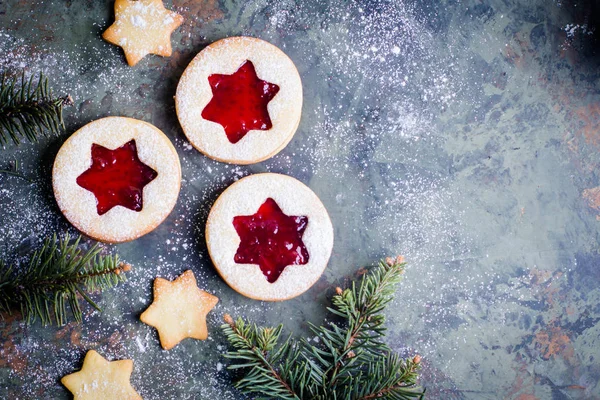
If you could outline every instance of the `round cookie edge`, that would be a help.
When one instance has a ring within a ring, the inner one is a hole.
[[[55,157],[52,168],[52,185],[53,193],[57,205],[62,214],[69,223],[84,235],[89,237],[97,241],[110,244],[116,244],[128,242],[135,240],[151,232],[164,222],[172,212],[176,206],[181,188],[182,171],[181,170],[181,162],[176,149],[171,141],[161,129],[148,122],[129,117],[115,116],[107,116],[91,121],[80,127],[68,137],[61,146]],[[118,238],[112,237],[108,238],[99,234],[96,230],[92,231],[86,231],[80,228],[78,221],[75,224],[72,219],[68,217],[69,211],[65,212],[60,200],[61,194],[57,192],[56,181],[56,162],[63,149],[79,132],[89,125],[97,122],[109,120],[124,119],[138,124],[142,123],[161,133],[168,144],[169,151],[174,155],[177,166],[177,194],[169,210],[161,220],[149,225],[143,230],[131,235]]]
[[[231,289],[244,296],[254,300],[262,301],[277,302],[289,300],[299,296],[307,292],[322,276],[331,258],[335,238],[333,224],[325,206],[313,190],[301,181],[288,175],[277,173],[267,172],[247,176],[242,178],[228,186],[217,198],[211,207],[205,226],[205,239],[211,261],[215,269],[221,278]],[[327,217],[331,240],[331,246],[330,246],[322,268],[319,274],[307,285],[305,289],[290,296],[274,298],[265,298],[257,296],[238,287],[235,287],[228,281],[215,261],[211,248],[209,244],[210,240],[210,225],[212,224],[211,217],[213,209],[222,197],[228,190],[244,180],[250,178],[257,176],[265,176],[272,175],[294,181],[306,187],[319,200],[319,208],[323,209],[324,213]]]
[[[216,161],[230,164],[243,165],[252,165],[266,160],[273,157],[283,150],[292,140],[298,129],[301,120],[302,112],[304,91],[300,74],[294,62],[285,52],[275,45],[265,40],[250,36],[233,36],[223,38],[213,42],[197,53],[187,66],[179,80],[174,98],[175,102],[176,115],[177,115],[179,124],[188,142],[198,151],[207,157]],[[262,42],[273,48],[279,53],[289,60],[300,83],[300,91],[299,95],[300,101],[298,117],[294,127],[278,147],[269,153],[252,159],[232,158],[224,158],[211,154],[207,152],[194,142],[189,137],[184,126],[181,122],[180,113],[180,103],[178,95],[180,86],[185,77],[189,67],[201,58],[203,52],[225,45],[230,42],[236,43],[240,46],[245,41],[257,41]]]

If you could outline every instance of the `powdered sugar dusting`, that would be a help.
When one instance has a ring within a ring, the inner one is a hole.
[[[326,210],[316,195],[307,187],[293,178],[278,174],[256,174],[238,181],[224,192],[215,203],[209,215],[206,228],[207,244],[211,257],[221,276],[237,291],[249,297],[265,300],[282,300],[292,298],[306,291],[320,277],[328,262],[333,244],[333,228]],[[270,284],[256,264],[238,264],[234,262],[234,256],[241,241],[233,225],[233,218],[240,215],[253,215],[267,198],[273,198],[285,214],[308,216],[308,225],[301,239],[309,252],[309,259],[306,264],[286,267],[279,278]]]
[[[211,45],[198,54],[185,71],[178,86],[176,100],[178,118],[186,135],[194,146],[207,155],[218,160],[244,164],[254,163],[270,157],[280,151],[289,141],[295,132],[301,115],[303,98],[301,81],[293,62],[280,50],[267,42],[252,38],[241,37],[225,39]],[[207,78],[213,74],[233,74],[247,59],[254,64],[258,78],[279,86],[279,91],[267,106],[273,126],[267,131],[254,130],[245,135],[238,143],[232,144],[227,138],[220,124],[202,118],[201,113],[212,97],[212,92]]]
[[[130,20],[131,24],[137,27],[142,28],[146,27],[148,24],[147,22],[142,16],[138,15],[132,15],[130,18]]]
[[[72,135],[65,143],[57,155],[53,169],[53,185],[57,203],[69,221],[86,234],[103,241],[118,242],[132,240],[152,230],[166,218],[173,208],[178,197],[180,184],[181,170],[176,151],[164,134],[152,125],[136,120],[119,117],[110,117],[95,121],[85,126]],[[94,143],[112,150],[131,140],[135,140],[140,161],[157,171],[157,177],[143,188],[143,209],[138,212],[119,206],[110,209],[106,214],[100,215],[96,212],[96,199],[93,193],[76,184],[77,177],[87,170],[91,164],[91,148]]]
[[[288,164],[296,171],[306,168],[311,184],[331,212],[336,232],[336,243],[350,242],[356,247],[353,253],[345,257],[346,246],[340,248],[326,272],[336,277],[343,265],[356,264],[358,258],[368,263],[377,257],[398,253],[405,255],[409,263],[406,279],[399,290],[402,294],[392,307],[391,316],[398,326],[411,326],[411,336],[390,339],[404,355],[417,351],[426,358],[436,359],[440,346],[445,349],[443,370],[459,358],[459,345],[445,335],[447,323],[439,322],[433,332],[428,329],[434,320],[449,321],[454,314],[440,303],[448,296],[463,296],[474,301],[497,275],[489,271],[471,274],[468,281],[448,275],[440,264],[460,267],[479,255],[473,248],[475,239],[462,219],[471,204],[455,187],[447,167],[453,161],[444,158],[446,112],[461,106],[468,83],[460,72],[460,55],[452,47],[460,47],[459,36],[440,39],[417,17],[419,10],[407,2],[377,2],[377,4],[357,4],[329,14],[319,23],[322,31],[315,45],[290,53],[291,58],[303,60],[318,77],[305,86],[307,96],[321,92],[326,84],[327,96],[320,97],[317,107],[309,107],[290,149],[293,153],[289,160],[280,157],[278,166],[284,170]],[[280,9],[275,11],[271,33],[276,37],[278,28],[287,15],[293,13],[296,24],[310,18],[309,6],[291,9],[279,2]],[[429,297],[442,290],[433,301]],[[338,183],[332,192],[330,182]]]
[[[35,2],[39,12],[31,12],[32,20],[48,19],[42,25],[57,29],[43,31],[27,18],[4,24],[0,31],[0,69],[25,67],[28,72],[46,71],[57,94],[71,94],[77,105],[65,110],[67,133],[61,138],[9,150],[6,154],[23,161],[23,172],[34,178],[34,185],[0,174],[0,231],[3,255],[19,258],[39,243],[38,236],[56,231],[76,233],[56,208],[50,185],[50,168],[62,140],[89,121],[110,115],[126,115],[155,124],[175,143],[183,170],[181,195],[170,217],[153,232],[133,242],[105,248],[117,252],[134,266],[127,283],[93,298],[104,308],[103,314],[85,306],[84,324],[45,329],[38,326],[27,329],[17,322],[5,325],[0,360],[10,360],[11,366],[9,394],[16,398],[56,398],[67,395],[57,379],[79,368],[86,350],[93,348],[110,359],[134,359],[133,385],[145,399],[183,398],[238,398],[222,355],[228,346],[218,328],[223,312],[247,317],[260,324],[285,323],[287,330],[299,335],[306,332],[305,321],[321,323],[332,285],[345,285],[358,267],[395,252],[405,254],[409,263],[408,274],[388,315],[395,327],[389,341],[406,355],[418,350],[439,375],[451,375],[465,348],[463,336],[476,334],[454,326],[476,313],[496,275],[471,261],[487,255],[477,250],[462,218],[473,203],[455,188],[450,168],[454,164],[446,143],[448,136],[462,134],[450,131],[458,102],[473,102],[461,59],[462,32],[446,37],[444,31],[428,25],[421,9],[406,2],[294,2],[278,0],[270,2],[243,2],[229,5],[224,18],[216,21],[186,12],[194,2],[174,2],[192,25],[184,38],[174,34],[175,57],[168,59],[154,57],[132,69],[124,63],[121,49],[102,41],[99,36],[111,23],[106,3],[90,2],[91,11],[64,13],[62,2]],[[209,42],[238,34],[260,37],[280,47],[295,63],[302,76],[304,108],[298,131],[289,145],[269,161],[249,167],[226,165],[206,158],[194,150],[177,124],[172,100],[178,78],[188,61]],[[204,223],[216,197],[233,182],[252,173],[269,171],[290,174],[308,185],[322,199],[334,223],[336,239],[333,256],[320,281],[302,297],[281,303],[261,303],[238,295],[221,280],[210,263],[204,239]],[[155,330],[140,323],[138,317],[152,300],[151,282],[157,276],[173,279],[191,267],[201,288],[222,299],[208,319],[209,339],[204,342],[186,340],[169,352],[161,350]],[[457,298],[456,308],[446,301]],[[0,22],[11,18],[0,14]],[[8,384],[0,382],[0,393]]]

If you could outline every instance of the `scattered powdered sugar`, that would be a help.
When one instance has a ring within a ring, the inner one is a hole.
[[[174,21],[174,17],[173,19],[172,15],[168,15],[168,16],[164,18],[163,23],[165,25],[169,25],[173,23]]]
[[[576,32],[580,31],[583,35],[591,35],[595,34],[593,29],[588,29],[588,25],[586,24],[566,24],[563,28],[567,35],[567,38],[572,38],[575,36]]]
[[[133,15],[130,17],[131,23],[132,25],[143,28],[147,26],[147,22],[142,16],[138,15]]]
[[[18,71],[22,69],[29,74],[45,73],[49,78],[55,94],[60,95],[70,94],[76,103],[75,107],[65,109],[66,123],[71,126],[79,123],[79,117],[102,116],[100,108],[105,108],[113,103],[126,105],[130,103],[141,83],[135,70],[123,63],[123,59],[114,46],[102,41],[93,46],[85,42],[73,42],[66,50],[51,42],[32,46],[30,41],[0,29],[0,66],[3,71]],[[96,110],[92,110],[93,104]]]
[[[175,23],[174,14],[168,10],[163,8],[160,3],[151,1],[140,0],[134,2],[133,5],[121,14],[121,17],[129,16],[129,20],[132,25],[137,28],[146,28],[154,30],[163,28],[172,24]],[[117,20],[117,24],[122,24],[122,20]]]
[[[148,26],[148,20],[153,24],[157,24],[159,23],[165,26],[169,25],[175,21],[169,11],[162,8],[160,3],[156,2],[149,2],[145,0],[134,1],[131,11],[134,13],[130,16],[132,24],[136,27],[144,28]],[[153,30],[156,26],[149,27]]]
[[[142,353],[146,351],[148,339],[148,334],[143,342],[142,340],[139,336],[135,338],[135,341],[138,346],[139,351]],[[145,299],[143,301],[145,304]]]
[[[211,160],[194,150],[177,125],[172,99],[179,75],[185,66],[182,60],[151,58],[132,69],[124,63],[121,50],[100,40],[99,35],[110,22],[90,26],[84,38],[74,37],[67,47],[55,41],[28,40],[27,34],[0,28],[0,69],[25,68],[28,73],[46,71],[57,94],[71,94],[77,105],[66,109],[67,136],[87,122],[108,115],[126,115],[154,123],[170,137],[178,151],[183,172],[181,193],[172,215],[153,232],[133,242],[104,248],[116,252],[133,265],[127,283],[95,297],[105,311],[101,314],[85,305],[85,324],[54,328],[33,327],[27,335],[14,334],[10,338],[12,359],[22,357],[25,366],[19,371],[11,370],[10,377],[24,384],[19,395],[29,399],[42,389],[51,397],[65,396],[56,380],[80,367],[86,350],[93,348],[108,359],[134,359],[132,384],[145,399],[180,398],[238,398],[222,355],[228,347],[219,327],[223,313],[247,317],[260,324],[285,323],[288,332],[306,333],[305,320],[320,324],[329,293],[325,290],[381,256],[403,253],[409,262],[407,277],[399,290],[404,294],[391,306],[390,320],[403,326],[416,325],[409,335],[390,338],[396,349],[407,355],[415,351],[436,361],[440,347],[445,349],[444,363],[457,359],[459,338],[443,335],[453,316],[444,303],[445,297],[460,296],[465,314],[471,312],[469,305],[481,297],[495,276],[489,272],[458,274],[473,255],[470,248],[472,240],[460,219],[470,205],[453,186],[447,170],[449,160],[440,159],[444,144],[444,127],[437,117],[458,102],[464,87],[452,49],[444,47],[417,16],[418,11],[401,1],[367,4],[332,1],[329,10],[317,10],[308,3],[278,0],[266,4],[249,2],[239,6],[240,26],[233,29],[198,26],[198,32],[212,40],[234,32],[260,37],[280,46],[294,61],[302,76],[305,103],[299,129],[289,146],[274,158],[255,166],[233,166]],[[334,222],[335,234],[333,257],[317,287],[298,298],[284,303],[263,303],[243,298],[227,286],[212,268],[205,244],[204,225],[213,201],[228,186],[245,175],[267,171],[291,174],[311,187],[320,197]],[[50,189],[50,170],[62,138],[9,150],[11,157],[24,161],[23,172],[35,179],[31,186],[13,177],[0,175],[0,230],[2,255],[21,258],[44,236],[55,231],[76,233],[59,212]],[[222,299],[208,317],[209,339],[204,342],[186,340],[169,352],[161,350],[155,330],[140,323],[137,316],[152,302],[151,282],[157,275],[171,280],[192,267],[200,288]],[[140,28],[148,21],[141,13],[130,21]],[[184,38],[175,49],[189,52]],[[14,332],[24,332],[24,326],[14,323]],[[452,365],[435,365],[447,373]],[[7,357],[6,350],[0,350],[0,357]],[[52,368],[42,368],[52,360]]]

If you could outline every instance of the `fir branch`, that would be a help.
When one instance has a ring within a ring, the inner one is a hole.
[[[130,266],[119,261],[118,255],[99,255],[101,250],[97,244],[85,252],[79,248],[80,237],[71,243],[69,235],[57,241],[56,234],[45,240],[42,248],[34,253],[27,265],[18,267],[7,265],[0,259],[0,312],[10,313],[15,309],[20,309],[22,316],[29,325],[39,318],[44,326],[56,322],[59,326],[67,323],[67,303],[77,323],[82,321],[82,314],[78,294],[92,306],[101,312],[97,304],[89,297],[88,292],[110,288],[125,280],[123,273],[129,270]]]
[[[252,371],[235,384],[237,388],[246,392],[257,392],[267,396],[288,400],[296,400],[300,399],[277,370],[275,365],[283,355],[287,355],[291,344],[289,340],[284,343],[279,350],[271,356],[271,352],[277,344],[282,330],[282,324],[275,328],[261,328],[253,324],[247,324],[240,318],[234,322],[230,315],[226,314],[224,320],[228,323],[222,327],[230,343],[236,350],[227,354],[226,358],[237,359],[242,363],[231,365],[228,369],[252,368]]]
[[[311,330],[323,340],[325,347],[331,351],[320,351],[319,359],[324,361],[324,366],[332,366],[324,371],[328,376],[331,385],[346,385],[354,370],[353,363],[359,360],[367,362],[374,358],[389,352],[389,348],[380,339],[385,333],[385,317],[382,312],[388,303],[393,300],[396,285],[400,282],[404,269],[405,264],[402,256],[394,259],[381,260],[378,267],[372,270],[370,274],[364,274],[358,291],[354,282],[351,288],[344,291],[340,288],[336,288],[336,294],[332,300],[334,308],[328,308],[329,311],[345,320],[347,325],[346,329],[341,329],[335,323],[327,327],[317,327],[311,324]]]
[[[0,174],[4,174],[14,176],[22,179],[25,180],[30,183],[33,183],[33,180],[32,180],[21,173],[19,172],[20,168],[20,163],[16,159],[10,164],[12,164],[10,168],[11,169],[0,169]]]
[[[354,283],[349,289],[336,288],[336,295],[332,298],[333,307],[327,309],[341,319],[342,323],[331,323],[325,326],[310,325],[312,331],[319,339],[316,345],[304,340],[298,342],[289,338],[282,344],[278,345],[282,324],[275,328],[264,328],[225,316],[226,323],[222,328],[234,350],[227,353],[225,357],[239,361],[228,369],[240,369],[245,373],[236,385],[243,393],[256,393],[268,399],[343,399],[347,400],[392,399],[408,400],[422,398],[425,392],[416,384],[421,359],[418,355],[411,359],[402,359],[383,342],[385,331],[383,310],[393,299],[396,287],[404,272],[405,264],[401,256],[394,259],[388,258],[362,277],[359,287]]]
[[[57,135],[65,128],[62,114],[63,106],[73,104],[71,96],[54,97],[50,88],[48,80],[41,72],[36,80],[34,74],[26,80],[24,70],[20,78],[9,78],[6,72],[1,75],[0,80],[0,145],[5,145],[11,139],[17,146],[24,137],[31,142],[37,142],[39,136]]]

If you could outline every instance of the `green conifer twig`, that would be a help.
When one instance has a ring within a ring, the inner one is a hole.
[[[410,400],[423,398],[425,391],[416,384],[421,359],[418,355],[410,359],[402,359],[383,342],[385,332],[383,311],[393,298],[396,286],[401,280],[405,264],[401,256],[394,259],[388,258],[363,276],[358,287],[354,282],[349,289],[336,288],[336,295],[332,298],[333,307],[327,309],[340,318],[341,322],[321,326],[309,325],[318,339],[317,345],[305,340],[297,341],[290,338],[279,344],[282,328],[282,324],[274,328],[259,327],[239,319],[235,321],[227,313],[222,328],[233,349],[224,356],[236,361],[228,369],[240,369],[244,375],[235,385],[241,392],[259,394],[260,398],[293,400],[308,399],[324,400],[329,399],[359,400],[382,399]]]
[[[19,308],[22,316],[29,325],[39,318],[44,325],[51,324],[55,321],[59,325],[64,325],[67,321],[67,303],[77,323],[82,320],[82,312],[78,298],[78,294],[96,309],[101,310],[87,293],[112,287],[125,280],[123,273],[129,270],[130,266],[119,261],[118,255],[99,255],[101,250],[97,244],[85,252],[79,248],[80,237],[73,242],[67,234],[64,239],[58,240],[55,235],[45,240],[42,248],[34,253],[26,266],[9,266],[0,259],[0,312],[10,313]]]
[[[0,74],[0,145],[5,145],[11,139],[17,146],[23,137],[32,142],[37,142],[39,136],[58,135],[64,128],[62,112],[64,105],[69,105],[73,103],[71,96],[54,97],[50,88],[48,79],[40,72],[38,79],[34,81],[35,75],[26,80],[24,70],[20,78],[9,78],[6,72]]]
[[[9,169],[0,169],[0,174],[4,174],[14,176],[25,180],[30,183],[33,183],[33,180],[20,173],[20,163],[15,159],[11,164],[11,168]]]

